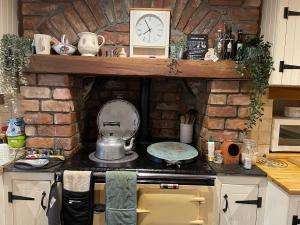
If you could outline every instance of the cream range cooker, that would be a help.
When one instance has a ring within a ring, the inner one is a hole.
[[[210,225],[214,224],[213,216],[214,198],[214,182],[216,175],[206,162],[202,161],[199,156],[193,157],[193,159],[180,161],[181,164],[176,163],[171,165],[164,160],[155,159],[146,151],[151,143],[143,143],[133,144],[133,139],[137,133],[139,122],[139,114],[132,104],[124,100],[112,100],[104,105],[99,112],[97,120],[100,136],[96,144],[89,144],[84,146],[83,149],[66,162],[63,169],[93,170],[94,174],[94,197],[96,206],[94,212],[93,225],[105,225],[105,191],[105,171],[110,170],[121,170],[138,171],[138,183],[137,187],[138,199],[137,205],[138,225],[177,225],[200,224]],[[114,149],[111,151],[117,153],[112,155],[108,155],[110,148]],[[106,142],[110,137],[112,141]]]

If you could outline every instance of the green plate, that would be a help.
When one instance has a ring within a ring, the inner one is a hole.
[[[158,158],[161,159],[169,161],[179,161],[192,159],[198,156],[198,151],[193,147],[187,144],[176,142],[159,142],[148,146],[147,151],[150,155]]]

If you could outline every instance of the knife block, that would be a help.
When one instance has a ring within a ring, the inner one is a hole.
[[[240,148],[238,144],[233,142],[234,141],[227,141],[223,142],[220,148],[222,152],[224,160],[224,164],[239,164],[240,152]]]

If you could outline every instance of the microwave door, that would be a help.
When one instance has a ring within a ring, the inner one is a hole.
[[[299,146],[300,149],[300,126],[296,125],[281,125],[279,131],[279,138],[278,145],[281,146]]]

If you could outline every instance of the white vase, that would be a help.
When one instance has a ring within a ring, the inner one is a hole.
[[[97,54],[98,54],[100,48],[104,45],[105,41],[105,39],[103,36],[95,34],[96,33],[86,32],[82,32],[78,34],[80,38],[78,45],[78,49],[82,56],[94,56]],[[98,37],[100,37],[102,38],[102,42],[99,46]]]

